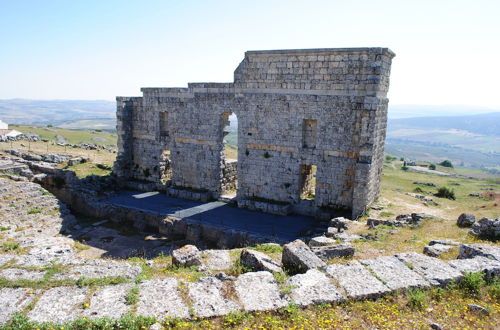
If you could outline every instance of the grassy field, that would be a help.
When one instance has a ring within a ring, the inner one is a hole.
[[[71,144],[78,144],[84,142],[116,148],[117,137],[115,132],[111,131],[101,130],[73,129],[69,129],[53,127],[47,127],[24,125],[10,125],[9,127],[24,133],[32,133],[37,134],[41,137],[52,141],[56,141],[56,136],[59,135],[63,137]]]

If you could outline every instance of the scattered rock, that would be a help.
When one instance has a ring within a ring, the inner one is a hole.
[[[287,280],[286,285],[292,288],[290,295],[293,302],[299,306],[304,307],[311,304],[317,304],[335,302],[340,302],[344,300],[344,297],[340,294],[335,286],[331,283],[330,279],[321,272],[312,268],[305,273],[293,276]]]
[[[347,264],[337,264],[329,265],[326,269],[327,274],[335,279],[346,292],[348,297],[356,300],[368,298],[377,298],[389,292],[391,290],[377,279],[365,268],[357,261],[353,261]]]
[[[479,237],[495,240],[500,239],[500,218],[497,218],[496,220],[483,217],[478,221],[473,224],[469,234]]]
[[[220,272],[215,275],[216,278],[222,281],[235,281],[237,278],[234,276],[227,275],[227,274],[223,272]]]
[[[500,247],[493,246],[485,244],[462,244],[460,247],[460,253],[459,258],[461,259],[472,258],[477,256],[481,256],[486,257],[500,261]]]
[[[274,310],[286,306],[289,302],[287,298],[279,292],[277,283],[271,273],[264,271],[259,272],[252,272],[243,274],[239,276],[235,283],[235,291],[245,311],[255,311]]]
[[[423,185],[431,187],[436,187],[436,184],[429,182],[420,182],[416,181],[412,183],[418,185]]]
[[[56,135],[55,137],[56,139],[56,143],[65,144],[68,142],[67,139],[60,135]]]
[[[308,244],[309,244],[310,247],[316,247],[332,245],[336,243],[336,240],[323,236],[312,237],[311,239]]]
[[[429,325],[431,329],[436,330],[442,330],[443,328],[440,324],[436,323],[430,323]]]
[[[337,232],[341,232],[345,230],[348,230],[350,225],[353,222],[350,220],[346,219],[343,217],[338,217],[330,220],[329,225],[329,227],[333,227],[337,229]]]
[[[346,257],[353,257],[355,250],[353,246],[349,244],[343,244],[341,245],[329,246],[311,247],[311,249],[317,256],[323,260],[328,260],[333,258]]]
[[[464,213],[460,215],[457,220],[457,225],[460,227],[471,227],[475,222],[475,216],[471,214],[466,214]]]
[[[427,205],[437,206],[440,205],[431,198],[432,197],[425,196],[420,194],[410,193],[407,192],[406,195],[416,198],[422,201]]]
[[[484,272],[488,278],[492,278],[496,276],[500,276],[500,261],[495,260],[482,256],[477,256],[472,258],[466,259],[458,259],[447,261],[450,265],[458,270],[463,273],[469,273]]]
[[[201,265],[201,256],[200,252],[196,246],[192,245],[186,245],[181,248],[177,249],[172,252],[172,261],[174,265],[181,266],[185,266],[187,267],[192,266],[196,266]]]
[[[440,239],[438,240],[434,240],[430,241],[428,245],[430,246],[438,244],[454,246],[457,246],[461,244],[457,242],[449,239]]]
[[[447,252],[453,249],[453,246],[441,244],[436,244],[432,245],[429,245],[424,247],[423,252],[427,255],[433,257],[438,257],[442,254]]]
[[[272,273],[275,272],[282,272],[280,265],[266,254],[261,252],[252,250],[244,249],[240,255],[240,261],[242,265],[251,269],[254,271],[268,271]]]
[[[379,225],[394,226],[399,227],[403,227],[408,225],[408,223],[403,221],[401,221],[395,220],[397,221],[390,220],[386,220],[370,218],[367,221],[367,226],[371,228],[373,228]]]
[[[211,317],[225,315],[230,313],[239,309],[239,307],[235,302],[223,297],[224,283],[214,277],[205,277],[196,282],[188,284],[189,297],[193,303],[192,307],[194,311],[195,316],[200,317]]]
[[[305,272],[310,269],[319,268],[325,267],[326,265],[319,257],[314,254],[311,250],[302,240],[296,240],[292,242],[284,245],[282,256],[282,263],[285,268],[298,272]]]
[[[479,305],[471,303],[472,304],[468,304],[468,307],[470,311],[486,315],[488,315],[490,314],[488,310],[485,308]]]
[[[373,274],[383,281],[386,286],[392,290],[396,290],[412,288],[430,287],[430,283],[421,276],[410,269],[402,262],[393,256],[384,256],[373,259],[360,260],[361,263],[370,269]]]

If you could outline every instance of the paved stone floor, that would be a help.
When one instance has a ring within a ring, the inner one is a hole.
[[[186,219],[193,219],[209,225],[230,227],[236,230],[248,232],[252,234],[274,236],[281,240],[290,241],[302,236],[304,232],[315,229],[315,221],[312,217],[300,216],[285,216],[268,214],[237,208],[230,205],[224,202],[218,201],[206,203],[191,201],[170,197],[164,194],[156,193],[144,193],[129,191],[123,191],[120,195],[109,199],[106,202],[121,206],[132,207],[143,210],[151,211]]]
[[[3,230],[0,242],[0,326],[5,323],[18,311],[34,321],[60,323],[84,317],[91,318],[107,317],[119,318],[127,314],[154,316],[159,320],[169,317],[191,318],[222,316],[238,310],[253,311],[274,310],[292,303],[302,306],[319,303],[336,303],[350,299],[375,299],[391,292],[418,287],[440,286],[463,277],[465,272],[484,271],[492,276],[500,275],[500,247],[490,246],[487,256],[479,255],[472,258],[447,261],[415,253],[402,253],[397,255],[330,265],[292,276],[283,284],[278,283],[273,275],[266,271],[249,272],[233,277],[219,273],[232,267],[234,263],[228,250],[205,251],[195,277],[181,278],[174,273],[163,272],[169,265],[146,260],[141,265],[137,261],[102,258],[97,255],[86,255],[86,250],[70,236],[74,232],[85,233],[103,249],[111,249],[113,240],[123,249],[129,244],[152,250],[165,248],[159,240],[139,242],[136,238],[123,236],[117,231],[94,223],[86,226],[70,214],[66,207],[36,184],[0,179],[0,218]],[[216,202],[203,205],[183,201],[165,206],[163,196],[150,196],[151,206],[196,216],[229,207]],[[296,219],[294,231],[282,224],[287,235],[291,235],[309,220],[300,218],[267,216],[277,223]],[[236,225],[250,219],[253,212],[230,208]],[[129,200],[141,205],[143,199],[135,198],[131,193],[115,200],[122,203]],[[261,222],[255,230],[269,227]],[[260,221],[259,216],[251,221]]]

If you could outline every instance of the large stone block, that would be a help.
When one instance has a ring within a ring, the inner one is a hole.
[[[282,263],[284,267],[289,269],[293,271],[301,272],[305,272],[310,269],[318,268],[322,268],[327,265],[317,256],[314,253],[305,243],[300,240],[296,240],[288,244],[285,244],[283,248],[282,259]]]

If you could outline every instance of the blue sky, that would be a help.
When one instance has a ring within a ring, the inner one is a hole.
[[[206,1],[186,1],[44,0],[0,0],[0,98],[65,99],[113,99],[117,95],[140,95],[140,87],[185,87],[187,83],[208,81],[225,82],[232,81],[234,69],[243,58],[244,51],[266,49],[382,46],[391,48],[397,55],[393,62],[390,96],[391,104],[446,104],[473,105],[500,109],[499,88],[500,67],[498,63],[500,54],[500,1],[496,0],[372,1],[351,0],[309,1]]]

